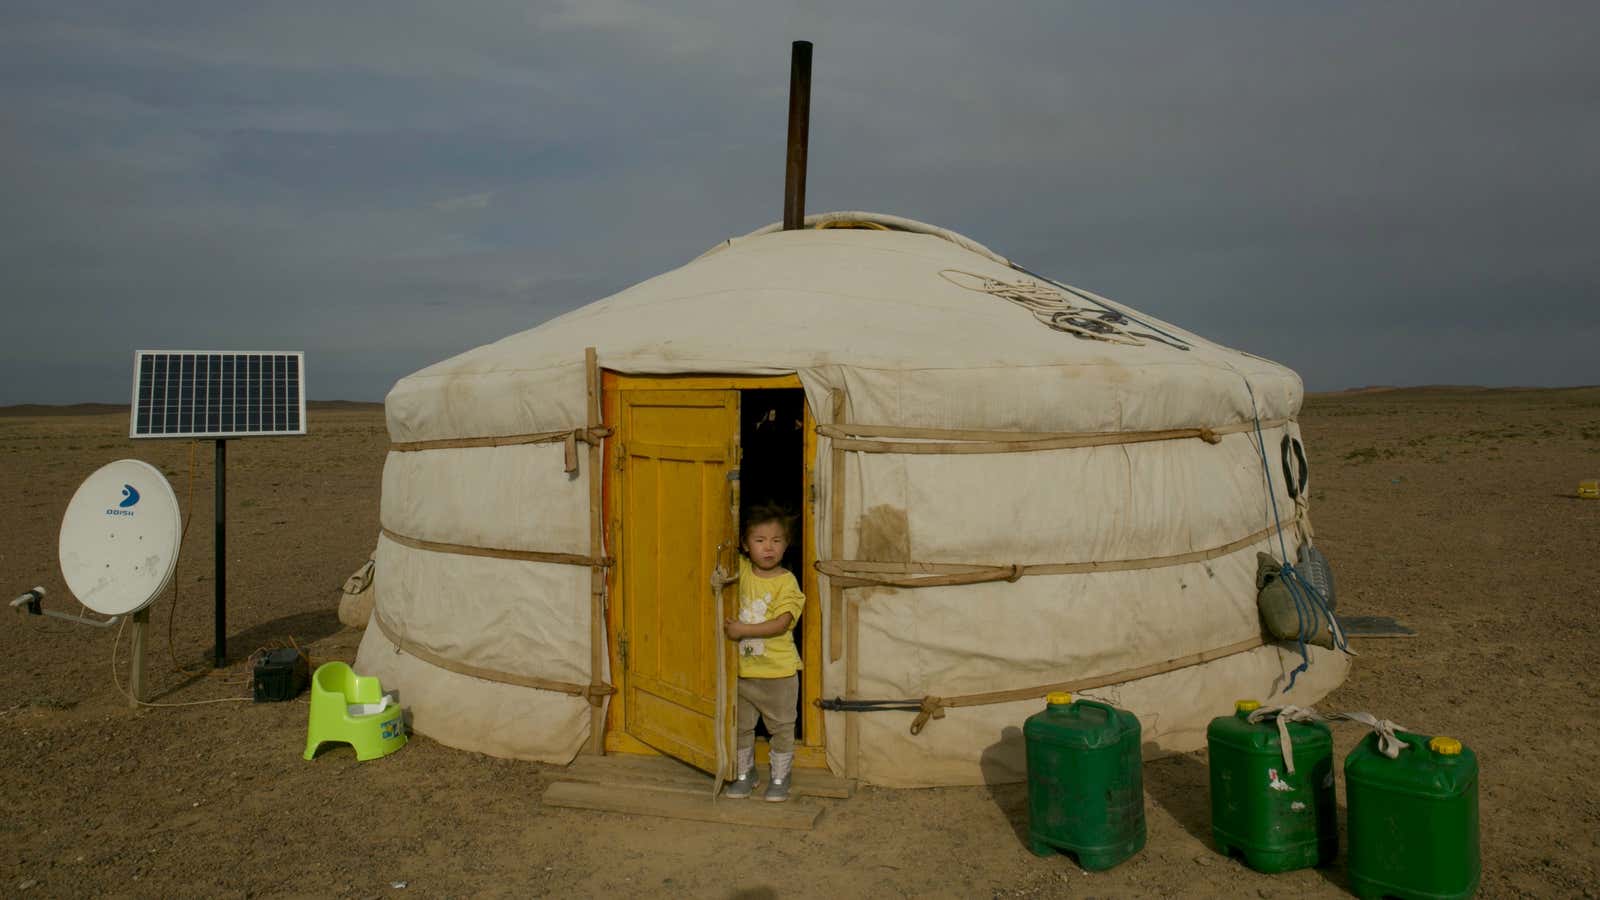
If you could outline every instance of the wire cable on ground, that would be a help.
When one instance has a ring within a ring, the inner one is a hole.
[[[181,578],[177,577],[176,570],[183,557],[183,551],[192,519],[197,441],[190,440],[185,506],[175,571],[167,631],[167,650],[173,671],[188,675],[204,674],[209,677],[219,677],[223,683],[231,685],[249,685],[254,678],[247,669],[243,677],[220,670],[204,668],[203,664],[182,665],[178,662],[175,652],[174,626],[181,597]],[[117,668],[117,656],[123,631],[127,621],[124,616],[113,642],[111,661],[113,681],[119,693],[141,706],[170,708],[232,702],[251,702],[252,697],[235,697],[173,703],[148,702],[133,696],[132,692],[121,683]],[[247,658],[252,661],[261,654],[277,647],[261,646]],[[291,636],[286,639],[289,646],[298,651],[304,653]]]
[[[111,672],[114,683],[119,693],[139,706],[158,708],[172,708],[234,702],[251,702],[252,698],[246,697],[234,697],[172,703],[161,703],[145,701],[135,697],[131,691],[123,686],[117,671],[117,654],[123,631],[128,620],[125,616],[118,628],[113,644],[111,656]]]

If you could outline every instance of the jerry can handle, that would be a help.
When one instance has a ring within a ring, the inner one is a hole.
[[[1396,736],[1406,747],[1425,754],[1428,750],[1429,737],[1421,734],[1396,730]],[[1373,736],[1375,743],[1379,740],[1377,736]]]
[[[1090,708],[1101,711],[1104,715],[1107,722],[1113,721],[1116,717],[1117,709],[1109,704],[1096,700],[1085,698],[1080,698],[1075,701],[1075,706]]]

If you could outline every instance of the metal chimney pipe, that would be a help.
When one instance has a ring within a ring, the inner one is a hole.
[[[808,142],[812,52],[813,46],[810,41],[796,41],[792,44],[785,196],[783,223],[783,230],[799,229],[803,226]]]

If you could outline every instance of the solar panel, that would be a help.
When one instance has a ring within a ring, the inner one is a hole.
[[[169,351],[138,350],[135,355],[130,438],[222,438],[305,434],[304,352]]]

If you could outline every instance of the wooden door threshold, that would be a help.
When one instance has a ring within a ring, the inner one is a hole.
[[[605,756],[579,755],[566,769],[559,778],[564,781],[650,787],[654,786],[679,788],[711,795],[711,779],[709,775],[670,757],[623,754],[612,754]],[[847,800],[853,794],[855,783],[822,770],[796,768],[793,772],[791,795]],[[766,766],[757,765],[764,784],[766,779]]]
[[[612,728],[605,734],[604,743],[607,755],[621,754],[651,757],[665,756],[656,749],[644,743],[626,732]],[[825,775],[829,773],[825,746],[796,745],[794,764],[795,770],[818,770]],[[758,738],[756,744],[756,760],[759,767],[767,763],[769,755],[769,744],[765,738]]]
[[[712,799],[709,777],[700,789],[666,785],[646,786],[635,784],[558,781],[544,790],[543,805],[548,806],[711,822],[751,827],[811,830],[822,809],[814,803],[793,799],[782,803],[767,803],[756,797],[740,800]]]

